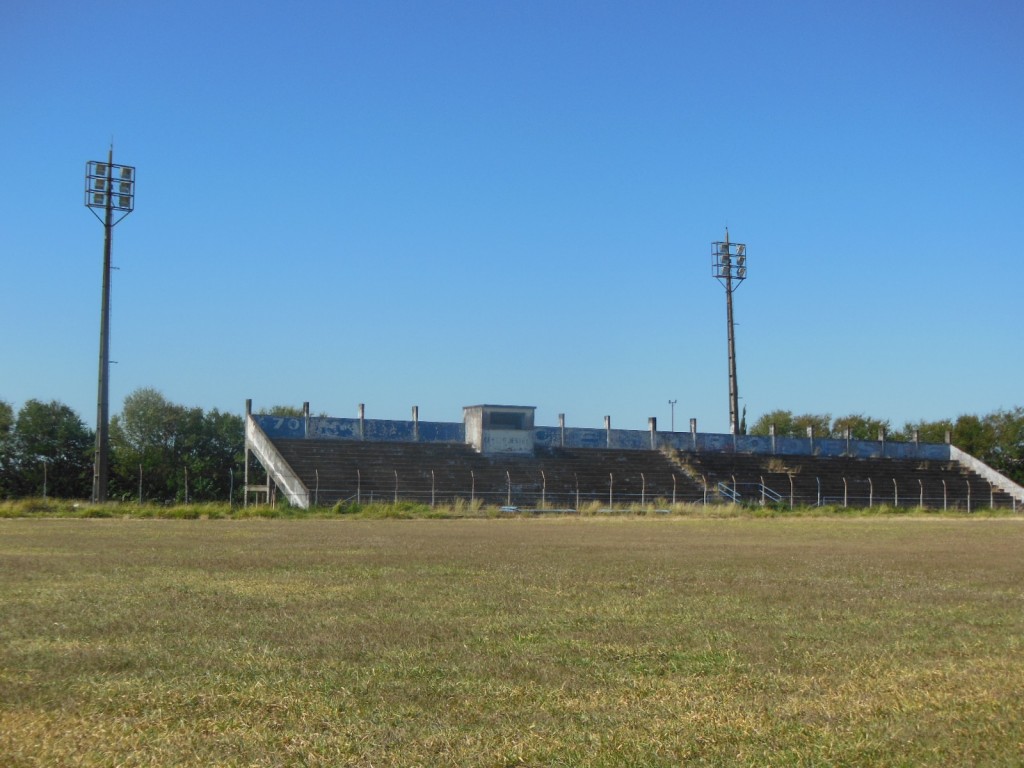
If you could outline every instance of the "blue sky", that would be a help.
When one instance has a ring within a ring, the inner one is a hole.
[[[693,416],[702,431],[728,431],[725,293],[711,275],[711,243],[725,234],[749,247],[749,278],[735,293],[739,392],[750,422],[769,410],[867,415],[901,424],[1020,406],[1024,366],[1019,343],[1024,225],[1024,5],[1014,2],[266,2],[69,2],[10,0],[0,9],[0,141],[4,148],[0,397],[18,407],[28,398],[62,400],[94,426],[103,228],[83,205],[84,163],[104,159],[112,137],[116,162],[137,166],[137,210],[115,229],[113,248],[111,412],[137,387],[154,386],[175,403],[240,412],[247,397],[257,408],[309,400],[313,411],[348,417],[364,402],[370,418],[407,418],[415,403],[423,420],[460,420],[461,406],[482,403],[535,404],[541,425],[565,412],[569,426],[645,427],[648,415],[668,429],[673,398],[678,430]]]

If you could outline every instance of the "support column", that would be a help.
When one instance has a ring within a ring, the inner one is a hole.
[[[245,439],[244,462],[244,476],[243,493],[244,499],[243,504],[244,508],[248,506],[250,452],[248,439]],[[245,423],[243,428],[246,435],[248,431],[248,421],[251,417],[252,399],[246,399],[245,404]]]

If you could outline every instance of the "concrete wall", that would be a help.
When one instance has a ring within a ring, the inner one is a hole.
[[[285,418],[262,415],[253,416],[268,436],[277,439],[319,439],[364,440],[387,442],[421,442],[441,442],[464,443],[464,429],[462,424],[446,422],[423,422],[366,419],[315,417],[309,417],[307,429],[303,418]]]
[[[851,456],[859,458],[918,458],[924,460],[948,461],[951,457],[950,445],[940,444],[822,439],[767,437],[705,433],[659,432],[655,434],[655,447],[689,451],[728,452],[768,455],[786,455]],[[396,442],[424,442],[467,443],[467,425],[451,422],[417,422],[404,421],[310,417],[308,431],[304,419],[255,415],[255,419],[268,436],[275,439],[333,439]],[[560,447],[564,436],[564,446],[572,448],[610,448],[633,450],[648,450],[652,448],[650,430],[631,430],[583,428],[536,427],[524,433],[518,430],[482,430],[482,425],[476,425],[481,435],[479,449],[489,452],[523,452],[533,449],[528,442],[532,434],[533,445],[544,447]],[[467,412],[467,424],[472,426],[480,414]]]
[[[534,407],[526,406],[477,405],[464,407],[465,441],[476,450],[485,454],[531,454],[534,449]]]

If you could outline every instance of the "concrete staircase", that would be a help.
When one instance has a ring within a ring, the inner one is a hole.
[[[820,504],[862,507],[884,505],[899,507],[925,507],[933,509],[956,509],[968,511],[981,508],[1014,506],[1014,496],[959,462],[885,458],[867,459],[806,456],[770,456],[746,454],[674,452],[673,457],[688,474],[720,499],[738,498],[742,502],[774,501],[779,503],[812,506]]]

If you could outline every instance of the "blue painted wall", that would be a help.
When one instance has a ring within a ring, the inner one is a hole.
[[[950,460],[950,445],[914,443],[798,438],[775,438],[768,437],[703,433],[656,433],[657,448],[667,447],[685,451],[728,452],[768,455],[788,455],[853,456],[859,458],[913,458],[942,461]],[[359,419],[310,417],[308,433],[303,419],[260,415],[253,415],[260,427],[271,439],[333,439],[390,442],[411,442],[415,441],[414,422],[367,419],[363,421],[364,435],[360,435]],[[419,422],[419,442],[465,443],[464,424],[451,422]],[[609,445],[609,432],[603,429],[583,428],[566,428],[564,432],[565,446],[573,448],[604,448]],[[650,432],[646,430],[610,430],[610,448],[648,451],[651,447]],[[557,427],[537,427],[533,431],[535,445],[546,447],[561,446],[562,431]]]

